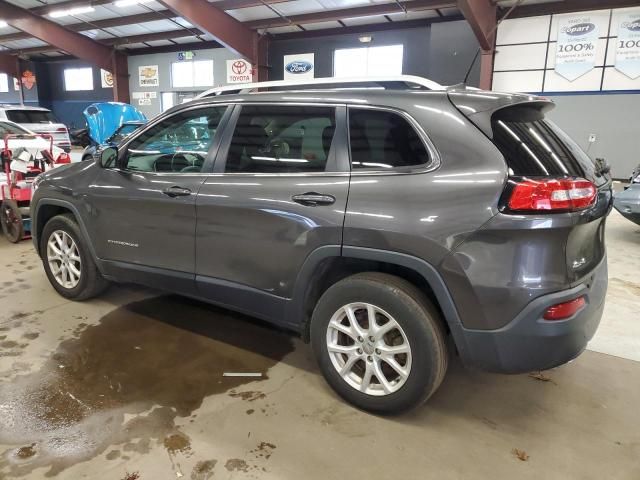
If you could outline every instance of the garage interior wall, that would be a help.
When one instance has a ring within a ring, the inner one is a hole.
[[[38,91],[40,106],[51,109],[57,119],[71,128],[83,128],[85,123],[82,113],[91,103],[114,100],[112,88],[102,88],[100,69],[80,60],[65,60],[41,62],[36,62],[36,76],[40,79]],[[93,76],[93,90],[71,91],[65,91],[64,70],[70,68],[88,68],[92,68]]]
[[[200,92],[212,87],[183,88],[173,88],[171,78],[171,64],[178,61],[179,52],[142,54],[130,55],[128,59],[128,64],[130,80],[131,103],[149,118],[161,113],[161,97],[163,92]],[[213,60],[214,70],[214,86],[226,85],[226,60],[239,58],[238,55],[225,48],[194,50],[194,61],[203,60]],[[141,87],[139,81],[139,66],[153,66],[158,65],[159,79],[159,87]],[[157,92],[156,98],[150,98],[151,105],[140,105],[134,94],[138,92]]]
[[[272,68],[269,75],[271,80],[281,80],[283,76],[283,55],[310,53],[314,53],[315,77],[333,77],[333,63],[335,49],[403,44],[403,74],[423,76],[444,84],[454,84],[462,81],[478,47],[477,41],[471,29],[465,20],[429,24],[420,27],[360,33],[311,36],[294,36],[282,39],[275,38],[270,44],[269,53],[269,61]],[[469,81],[470,85],[479,85],[479,64],[476,62]],[[361,43],[358,38],[363,35],[370,35],[372,39],[371,43]]]
[[[20,95],[19,91],[14,89],[14,78],[8,75],[8,92],[0,92],[0,104],[20,104]],[[36,78],[36,82],[30,90],[25,87],[22,88],[24,97],[24,104],[36,106],[39,104],[39,83],[37,75]],[[37,74],[34,63],[30,62],[25,62],[21,62],[22,72],[29,70]]]
[[[548,115],[554,120],[587,151],[592,158],[603,157],[611,164],[613,177],[623,179],[628,178],[633,168],[638,164],[640,112],[640,78],[633,80],[615,69],[615,56],[618,21],[621,14],[633,9],[608,9],[585,13],[597,24],[599,33],[595,68],[572,82],[554,72],[559,20],[562,16],[580,16],[580,12],[563,15],[549,15],[504,20],[498,28],[496,53],[494,66],[493,89],[499,91],[538,93],[553,99],[558,106]],[[595,134],[596,141],[590,144],[588,140],[591,134]]]

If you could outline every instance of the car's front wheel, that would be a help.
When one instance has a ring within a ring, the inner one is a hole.
[[[60,295],[73,300],[85,300],[95,296],[102,292],[108,284],[98,270],[91,256],[80,229],[74,218],[70,215],[57,215],[47,222],[40,237],[40,250],[44,268],[50,283]]]
[[[378,273],[364,273],[351,276],[335,284],[322,295],[314,311],[311,326],[311,341],[319,365],[327,381],[338,394],[361,409],[382,413],[397,413],[422,404],[435,392],[445,375],[448,357],[442,323],[437,311],[421,291],[409,282],[395,276]]]

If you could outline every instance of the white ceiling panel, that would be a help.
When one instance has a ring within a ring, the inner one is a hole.
[[[48,57],[57,57],[61,56],[66,55],[65,53],[56,51],[49,51],[42,55],[44,55]]]
[[[320,3],[327,9],[347,8],[364,6],[376,4],[395,3],[395,0],[316,0]]]
[[[149,48],[143,43],[134,43],[124,46],[128,49],[134,49],[145,48]]]
[[[4,27],[0,28],[0,35],[5,35],[12,34],[20,32],[18,29],[13,28],[9,26]]]
[[[448,16],[460,15],[460,11],[456,8],[442,8],[444,9],[439,9],[439,10],[445,17]]]
[[[80,32],[82,34],[88,37],[93,39],[98,40],[109,38],[113,38],[114,36],[106,31],[97,29],[91,29],[93,30],[88,30]]]
[[[38,47],[47,45],[48,44],[38,39],[32,38],[24,39],[4,42],[3,45],[11,49],[20,49]]]
[[[140,23],[139,25],[147,30],[147,31],[152,33],[165,31],[176,30],[183,28],[174,22],[169,20],[156,20],[158,21]]]
[[[273,4],[272,7],[280,13],[286,16],[289,16],[321,11],[325,10],[324,6],[316,0],[296,0]]]
[[[177,17],[177,18],[172,19],[184,27],[189,28],[191,28],[195,26],[192,24],[187,20],[181,17]]]
[[[335,21],[327,21],[329,22],[308,23],[303,25],[304,30],[317,30],[337,28],[342,28],[339,22]]]
[[[266,30],[268,33],[275,34],[298,32],[302,31],[298,26],[294,25],[289,26],[275,27],[267,29]]]
[[[226,12],[241,22],[278,17],[278,14],[269,8],[265,6],[257,6],[241,9],[229,10]]]
[[[115,36],[120,37],[124,37],[134,35],[149,33],[149,30],[144,28],[137,24],[132,25],[126,25],[117,27],[105,28],[106,31]]]
[[[349,18],[343,19],[342,21],[345,25],[350,26],[363,25],[385,23],[389,23],[389,22],[384,15],[375,15],[377,16],[372,16]]]

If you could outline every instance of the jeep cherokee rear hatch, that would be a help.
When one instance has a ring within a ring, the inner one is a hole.
[[[489,137],[503,155],[508,171],[508,178],[499,206],[500,211],[505,215],[546,216],[553,219],[562,214],[571,220],[563,227],[557,227],[567,232],[563,244],[566,254],[567,281],[575,282],[593,270],[604,257],[604,222],[611,205],[611,179],[602,168],[589,158],[575,142],[545,115],[555,106],[550,100],[535,96],[464,90],[449,92],[449,98],[460,111]],[[554,227],[563,223],[553,222]]]

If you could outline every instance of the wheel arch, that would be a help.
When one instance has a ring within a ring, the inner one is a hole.
[[[316,303],[324,291],[338,281],[351,275],[366,271],[380,271],[401,277],[415,285],[428,296],[442,315],[446,328],[452,335],[457,348],[462,356],[465,349],[461,323],[454,301],[443,279],[434,266],[420,258],[397,252],[361,247],[345,246],[340,250],[324,247],[313,252],[307,259],[297,279],[289,318],[301,319],[300,330],[304,341],[309,342],[309,331],[311,314]]]
[[[32,234],[34,245],[39,256],[41,256],[39,234],[49,220],[57,215],[67,214],[71,214],[78,225],[84,237],[91,255],[100,271],[102,271],[101,264],[95,253],[95,252],[83,220],[76,207],[71,203],[67,201],[58,199],[40,199],[32,210]]]

